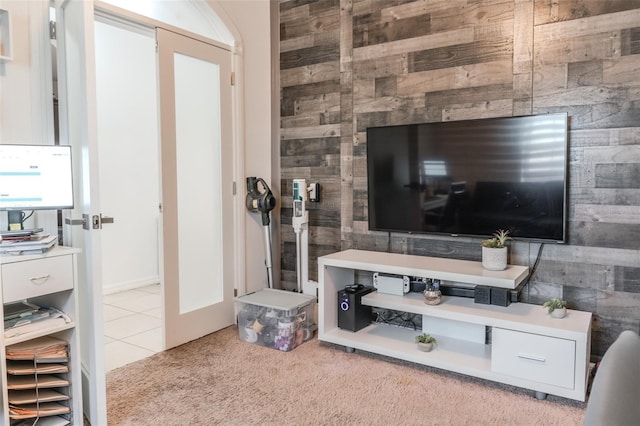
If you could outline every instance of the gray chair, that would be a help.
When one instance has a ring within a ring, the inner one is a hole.
[[[633,331],[627,330],[622,332],[613,344],[607,349],[596,372],[587,404],[584,426],[640,426],[640,336]]]

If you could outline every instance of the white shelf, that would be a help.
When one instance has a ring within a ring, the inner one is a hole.
[[[21,262],[27,262],[33,260],[55,257],[61,256],[65,256],[73,254],[77,254],[81,252],[81,250],[76,248],[71,247],[59,246],[55,246],[48,251],[44,253],[40,254],[26,254],[22,255],[4,254],[0,255],[0,264],[7,264]]]
[[[457,283],[462,283],[514,289],[528,276],[529,268],[525,266],[510,265],[503,271],[490,271],[483,268],[481,262],[430,257],[358,250],[351,249],[322,257],[325,262],[330,262],[332,266],[362,270],[367,270],[390,274],[430,278]]]
[[[421,315],[424,330],[437,338],[437,346],[430,352],[422,352],[417,349],[414,338],[423,331],[376,323],[372,324],[356,332],[340,329],[338,325],[338,292],[354,282],[358,272],[363,271],[433,278],[469,284],[514,288],[527,276],[529,268],[511,265],[505,271],[495,272],[483,270],[480,262],[474,262],[354,250],[348,250],[319,258],[319,309],[318,336],[319,340],[365,351],[533,390],[541,394],[552,394],[581,401],[585,401],[590,351],[591,313],[569,310],[566,317],[559,320],[550,317],[542,306],[514,302],[507,307],[479,304],[471,298],[443,296],[440,305],[426,305],[421,293],[409,293],[402,296],[373,292],[361,297],[362,305]],[[494,334],[500,338],[495,342],[485,338]],[[563,380],[558,379],[558,368],[564,372]],[[513,339],[519,342],[514,348]]]
[[[473,298],[443,296],[440,305],[425,305],[423,296],[419,293],[410,293],[400,296],[374,292],[362,297],[362,304],[376,307],[407,312],[439,318],[470,323],[479,323],[487,326],[508,328],[531,333],[542,334],[552,332],[559,337],[573,339],[584,335],[589,328],[591,313],[572,310],[567,310],[567,316],[561,321],[550,317],[542,306],[523,303],[513,303],[506,307],[474,303]]]
[[[77,325],[73,322],[62,325],[58,325],[53,327],[49,327],[44,329],[23,334],[8,338],[5,338],[4,345],[8,346],[33,339],[67,330],[74,329]]]
[[[326,333],[322,340],[349,347],[356,347],[361,350],[400,359],[479,377],[487,377],[491,370],[491,346],[451,338],[447,339],[437,334],[432,334],[438,341],[436,348],[430,352],[422,352],[416,349],[415,336],[422,332],[420,331],[383,324],[373,324],[357,332],[346,331],[338,328],[333,329]]]

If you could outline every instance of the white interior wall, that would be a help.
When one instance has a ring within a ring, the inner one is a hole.
[[[8,10],[12,21],[13,60],[4,63],[0,62],[0,134],[0,143],[49,144],[54,142],[53,133],[52,80],[52,74],[42,72],[47,66],[51,67],[51,57],[42,49],[48,49],[49,42],[48,31],[48,6],[46,2],[10,1],[2,0],[0,4],[0,8]],[[44,94],[48,94],[48,98],[43,99]]]
[[[218,2],[241,35],[243,61],[245,145],[244,175],[262,177],[271,188],[278,200],[278,205],[271,213],[271,223],[274,287],[279,287],[280,268],[279,241],[279,217],[278,213],[280,198],[279,165],[273,158],[279,158],[279,146],[272,130],[279,128],[277,121],[274,126],[272,113],[273,101],[279,99],[278,89],[274,84],[277,74],[272,63],[271,35],[273,28],[271,17],[272,2],[265,0],[223,0]],[[245,211],[245,255],[246,263],[245,272],[247,293],[267,286],[263,229],[260,215]],[[246,181],[238,182],[240,194],[244,194],[246,190]],[[278,56],[275,55],[275,67],[278,63]]]
[[[49,13],[48,2],[40,1],[0,0],[0,8],[8,11],[11,19],[13,59],[7,62],[0,62],[0,144],[28,144],[45,145],[54,144],[51,55],[50,50],[48,27]],[[56,216],[54,211],[41,211],[25,223],[25,227],[43,227],[47,232],[56,233]],[[7,229],[7,214],[0,211],[0,229]]]
[[[231,32],[225,25],[223,19],[216,15],[212,15],[209,13],[209,6],[204,2],[200,0],[181,0],[170,2],[159,0],[101,0],[104,2],[135,13],[139,15],[148,17],[194,33],[223,43],[229,45],[233,45],[234,38]],[[185,13],[185,6],[187,2],[196,13]]]

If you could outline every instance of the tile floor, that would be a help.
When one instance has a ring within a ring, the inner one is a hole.
[[[107,371],[150,356],[162,350],[161,305],[160,285],[158,284],[103,296],[104,320],[105,356],[105,366]]]

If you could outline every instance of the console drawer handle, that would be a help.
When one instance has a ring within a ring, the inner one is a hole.
[[[31,282],[37,285],[43,284],[50,278],[50,274],[49,274],[38,277],[34,277],[29,279]]]
[[[524,354],[517,354],[518,358],[521,358],[535,361],[544,363],[546,360],[546,359],[542,357]]]

